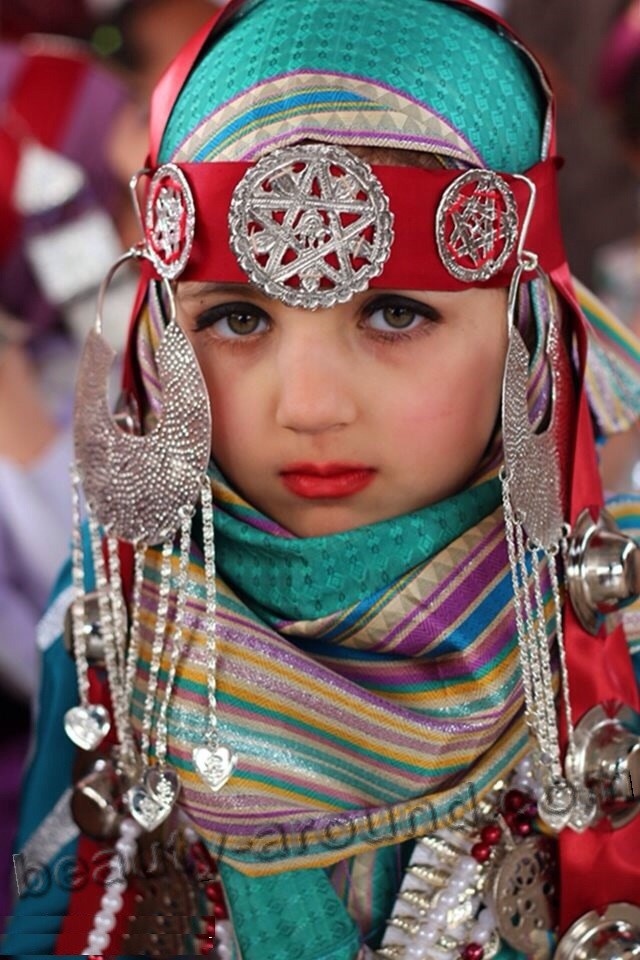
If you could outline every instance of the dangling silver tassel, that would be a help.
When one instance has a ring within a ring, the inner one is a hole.
[[[118,742],[122,744],[127,741],[128,709],[123,692],[120,658],[116,643],[116,636],[113,612],[112,593],[102,548],[102,536],[100,528],[91,508],[87,506],[88,523],[97,594],[101,636],[103,641],[105,665],[111,698]]]
[[[192,518],[194,512],[192,508],[184,507],[182,511],[182,518],[180,536],[180,555],[176,594],[176,605],[175,624],[171,654],[165,689],[160,708],[157,725],[156,753],[157,765],[149,768],[144,781],[156,800],[171,810],[181,788],[176,772],[167,765],[168,737],[167,717],[177,669],[182,651],[185,612],[188,594],[188,567],[190,556]]]
[[[85,595],[84,556],[82,543],[80,497],[81,481],[75,466],[72,471],[72,579],[74,590],[74,597],[71,611],[74,655],[76,664],[78,691],[80,704],[66,711],[64,721],[65,731],[74,744],[85,750],[93,750],[102,741],[109,731],[111,725],[108,712],[102,704],[90,704],[87,649],[87,635],[85,627]]]
[[[141,748],[142,774],[140,779],[127,793],[127,801],[131,815],[143,829],[150,832],[158,826],[169,816],[177,796],[178,788],[177,778],[164,777],[157,766],[150,767],[150,741],[158,679],[164,647],[171,585],[171,572],[173,549],[173,538],[163,543],[161,560],[157,610],[143,713],[141,736]]]
[[[146,544],[137,544],[134,549],[134,578],[131,602],[131,619],[124,674],[124,690],[126,699],[127,719],[127,737],[122,749],[120,760],[120,765],[127,773],[130,779],[134,779],[138,773],[138,762],[131,723],[131,697],[134,685],[140,641],[140,619],[142,586],[144,575],[144,569],[147,549]]]
[[[546,353],[552,381],[551,409],[548,426],[537,434],[529,421],[527,393],[529,377],[529,353],[515,322],[518,291],[523,272],[536,268],[535,256],[521,250],[519,264],[513,276],[508,299],[509,338],[503,386],[502,415],[505,466],[501,475],[506,535],[512,578],[515,614],[525,698],[526,721],[538,747],[538,762],[542,791],[539,801],[539,814],[552,829],[559,830],[568,825],[577,830],[586,829],[596,813],[595,804],[582,785],[572,782],[572,762],[575,750],[562,626],[562,612],[557,565],[566,538],[561,481],[561,467],[564,402],[561,368],[561,342],[557,318],[552,311],[546,343]],[[549,575],[551,590],[551,613],[556,625],[556,639],[560,662],[561,695],[567,728],[567,762],[562,762],[554,695],[549,638],[547,634],[542,575],[546,568]]]
[[[206,656],[208,699],[208,726],[205,745],[197,747],[193,752],[194,767],[202,779],[214,792],[220,790],[231,776],[237,762],[237,757],[225,746],[218,743],[217,722],[216,673],[217,661],[216,620],[216,581],[213,503],[209,478],[205,476],[202,481],[201,492],[206,600],[205,632],[206,636]]]

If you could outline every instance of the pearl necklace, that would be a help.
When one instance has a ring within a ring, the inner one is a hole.
[[[489,877],[499,864],[504,842],[517,850],[517,840],[530,837],[536,807],[534,798],[537,794],[532,761],[527,756],[517,767],[507,785],[499,782],[481,804],[478,812],[488,821],[480,828],[468,819],[462,823],[467,829],[441,829],[418,840],[402,883],[380,949],[368,953],[377,960],[491,960],[501,949],[503,930],[491,904],[487,902]]]
[[[92,928],[87,937],[87,943],[81,954],[91,956],[102,955],[109,946],[112,932],[116,924],[117,917],[123,905],[123,894],[127,885],[126,877],[130,870],[136,853],[137,839],[141,832],[140,826],[131,818],[125,818],[120,825],[119,837],[115,845],[115,851],[109,862],[107,876],[105,882],[106,890],[101,899],[99,910],[94,916]]]

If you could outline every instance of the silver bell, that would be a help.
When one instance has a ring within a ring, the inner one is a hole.
[[[604,509],[599,510],[597,519],[593,519],[591,511],[587,508],[579,514],[569,540],[566,567],[566,579],[572,606],[582,626],[591,633],[596,634],[603,616],[611,613],[640,594],[640,548],[634,540],[621,532],[610,514]]]
[[[575,729],[575,760],[573,772],[578,779],[573,782],[583,782],[594,795],[601,818],[607,818],[610,828],[624,827],[640,810],[640,715],[628,707],[613,702],[594,706],[581,718]]]
[[[629,903],[616,903],[610,905],[602,914],[592,911],[584,915],[572,925],[559,942],[554,955],[554,960],[640,960],[640,908]]]
[[[110,759],[103,757],[97,757],[91,769],[75,784],[70,803],[72,816],[81,832],[97,840],[107,840],[117,838],[123,817],[122,808],[122,786],[116,770]]]

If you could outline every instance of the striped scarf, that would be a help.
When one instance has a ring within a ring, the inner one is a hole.
[[[218,728],[221,741],[238,753],[238,766],[229,784],[213,797],[192,768],[191,751],[204,740],[207,722],[204,572],[197,534],[192,544],[187,611],[188,634],[169,711],[169,759],[182,777],[182,804],[202,836],[227,861],[254,875],[298,867],[328,865],[377,844],[390,844],[429,830],[456,811],[467,810],[519,758],[526,746],[511,590],[497,480],[489,480],[424,510],[336,535],[302,539],[284,536],[213,473],[218,579]],[[153,548],[147,554],[142,600],[140,660],[133,706],[134,722],[141,721],[158,597],[161,551]],[[170,653],[179,557],[175,549],[168,632],[157,697],[160,702]]]

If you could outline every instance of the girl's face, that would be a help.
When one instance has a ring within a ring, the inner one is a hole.
[[[498,413],[506,345],[506,296],[504,290],[471,288],[462,292],[367,291],[336,307],[312,311],[288,307],[245,284],[180,283],[177,296],[179,322],[192,342],[212,401],[214,458],[225,475],[249,502],[298,536],[322,535],[355,527],[412,511],[458,491],[476,470],[492,434]]]

